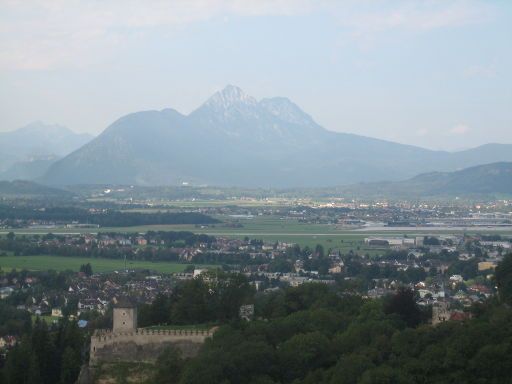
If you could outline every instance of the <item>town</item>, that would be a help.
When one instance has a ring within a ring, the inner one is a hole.
[[[3,301],[35,318],[40,317],[50,322],[56,322],[64,316],[77,320],[80,327],[88,328],[100,323],[113,303],[122,297],[134,297],[138,305],[149,305],[160,295],[169,295],[180,281],[194,279],[204,273],[218,269],[231,273],[243,274],[256,292],[269,293],[287,286],[296,287],[303,284],[316,283],[341,286],[346,291],[364,298],[379,298],[391,295],[400,288],[407,287],[414,291],[417,305],[433,308],[432,323],[440,322],[437,308],[442,306],[445,314],[442,320],[463,319],[471,314],[466,310],[475,304],[482,303],[497,292],[493,278],[495,268],[512,247],[512,237],[486,234],[480,235],[374,236],[364,238],[365,253],[354,249],[324,249],[321,245],[311,248],[283,242],[269,243],[250,238],[237,239],[194,234],[187,232],[148,232],[144,234],[109,233],[54,235],[16,235],[11,232],[0,241],[4,256],[0,256],[1,275],[0,282],[0,296]],[[90,258],[90,262],[73,271],[36,271],[4,268],[2,261],[11,252],[16,257],[51,254],[64,258]],[[135,269],[130,265],[133,260],[158,260],[174,262],[184,267],[180,272],[161,274],[157,268]],[[7,327],[2,327],[0,342],[4,358],[20,336]],[[97,257],[116,260],[118,268],[109,272],[94,272],[94,261]]]

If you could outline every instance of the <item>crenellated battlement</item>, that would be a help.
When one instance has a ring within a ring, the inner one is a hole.
[[[193,329],[189,330],[185,329],[153,329],[138,328],[133,331],[115,331],[108,329],[99,329],[94,331],[93,337],[98,338],[98,340],[105,339],[110,339],[118,337],[126,336],[149,335],[159,335],[166,336],[164,335],[181,336],[209,336],[213,333],[213,329],[203,330]]]
[[[170,329],[150,329],[138,328],[134,330],[122,331],[114,331],[107,329],[96,330],[91,338],[90,357],[90,361],[92,365],[100,361],[110,362],[125,361],[154,361],[165,348],[172,345],[181,350],[184,357],[192,357],[196,355],[200,348],[207,338],[212,336],[216,329],[202,330]]]

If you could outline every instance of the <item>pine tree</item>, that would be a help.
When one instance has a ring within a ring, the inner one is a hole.
[[[68,346],[64,351],[62,355],[61,371],[60,378],[60,384],[73,384],[76,380],[80,371],[80,357],[77,351]]]

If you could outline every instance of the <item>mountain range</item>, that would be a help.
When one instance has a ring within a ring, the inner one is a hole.
[[[0,179],[6,180],[23,179],[28,180],[38,178],[45,174],[51,164],[75,150],[79,148],[92,139],[92,136],[88,134],[78,134],[65,127],[58,125],[50,125],[39,122],[33,122],[33,123],[13,131],[4,132],[0,133]]]
[[[184,115],[172,109],[136,112],[122,117],[109,126],[98,136],[80,148],[50,165],[41,182],[57,185],[90,184],[178,185],[182,184],[254,187],[308,187],[329,186],[385,180],[404,180],[420,173],[436,171],[452,171],[481,164],[503,161],[512,161],[512,145],[492,144],[454,153],[438,151],[350,134],[330,131],[320,126],[306,113],[288,99],[280,97],[257,100],[234,86],[228,86],[215,94],[190,114]]]

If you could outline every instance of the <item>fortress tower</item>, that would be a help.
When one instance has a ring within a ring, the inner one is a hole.
[[[127,299],[123,298],[118,300],[113,309],[113,332],[126,332],[133,331],[137,329],[137,309],[135,305]]]
[[[450,318],[450,313],[448,303],[441,301],[440,302],[434,303],[432,307],[432,324],[435,325],[448,321]]]

